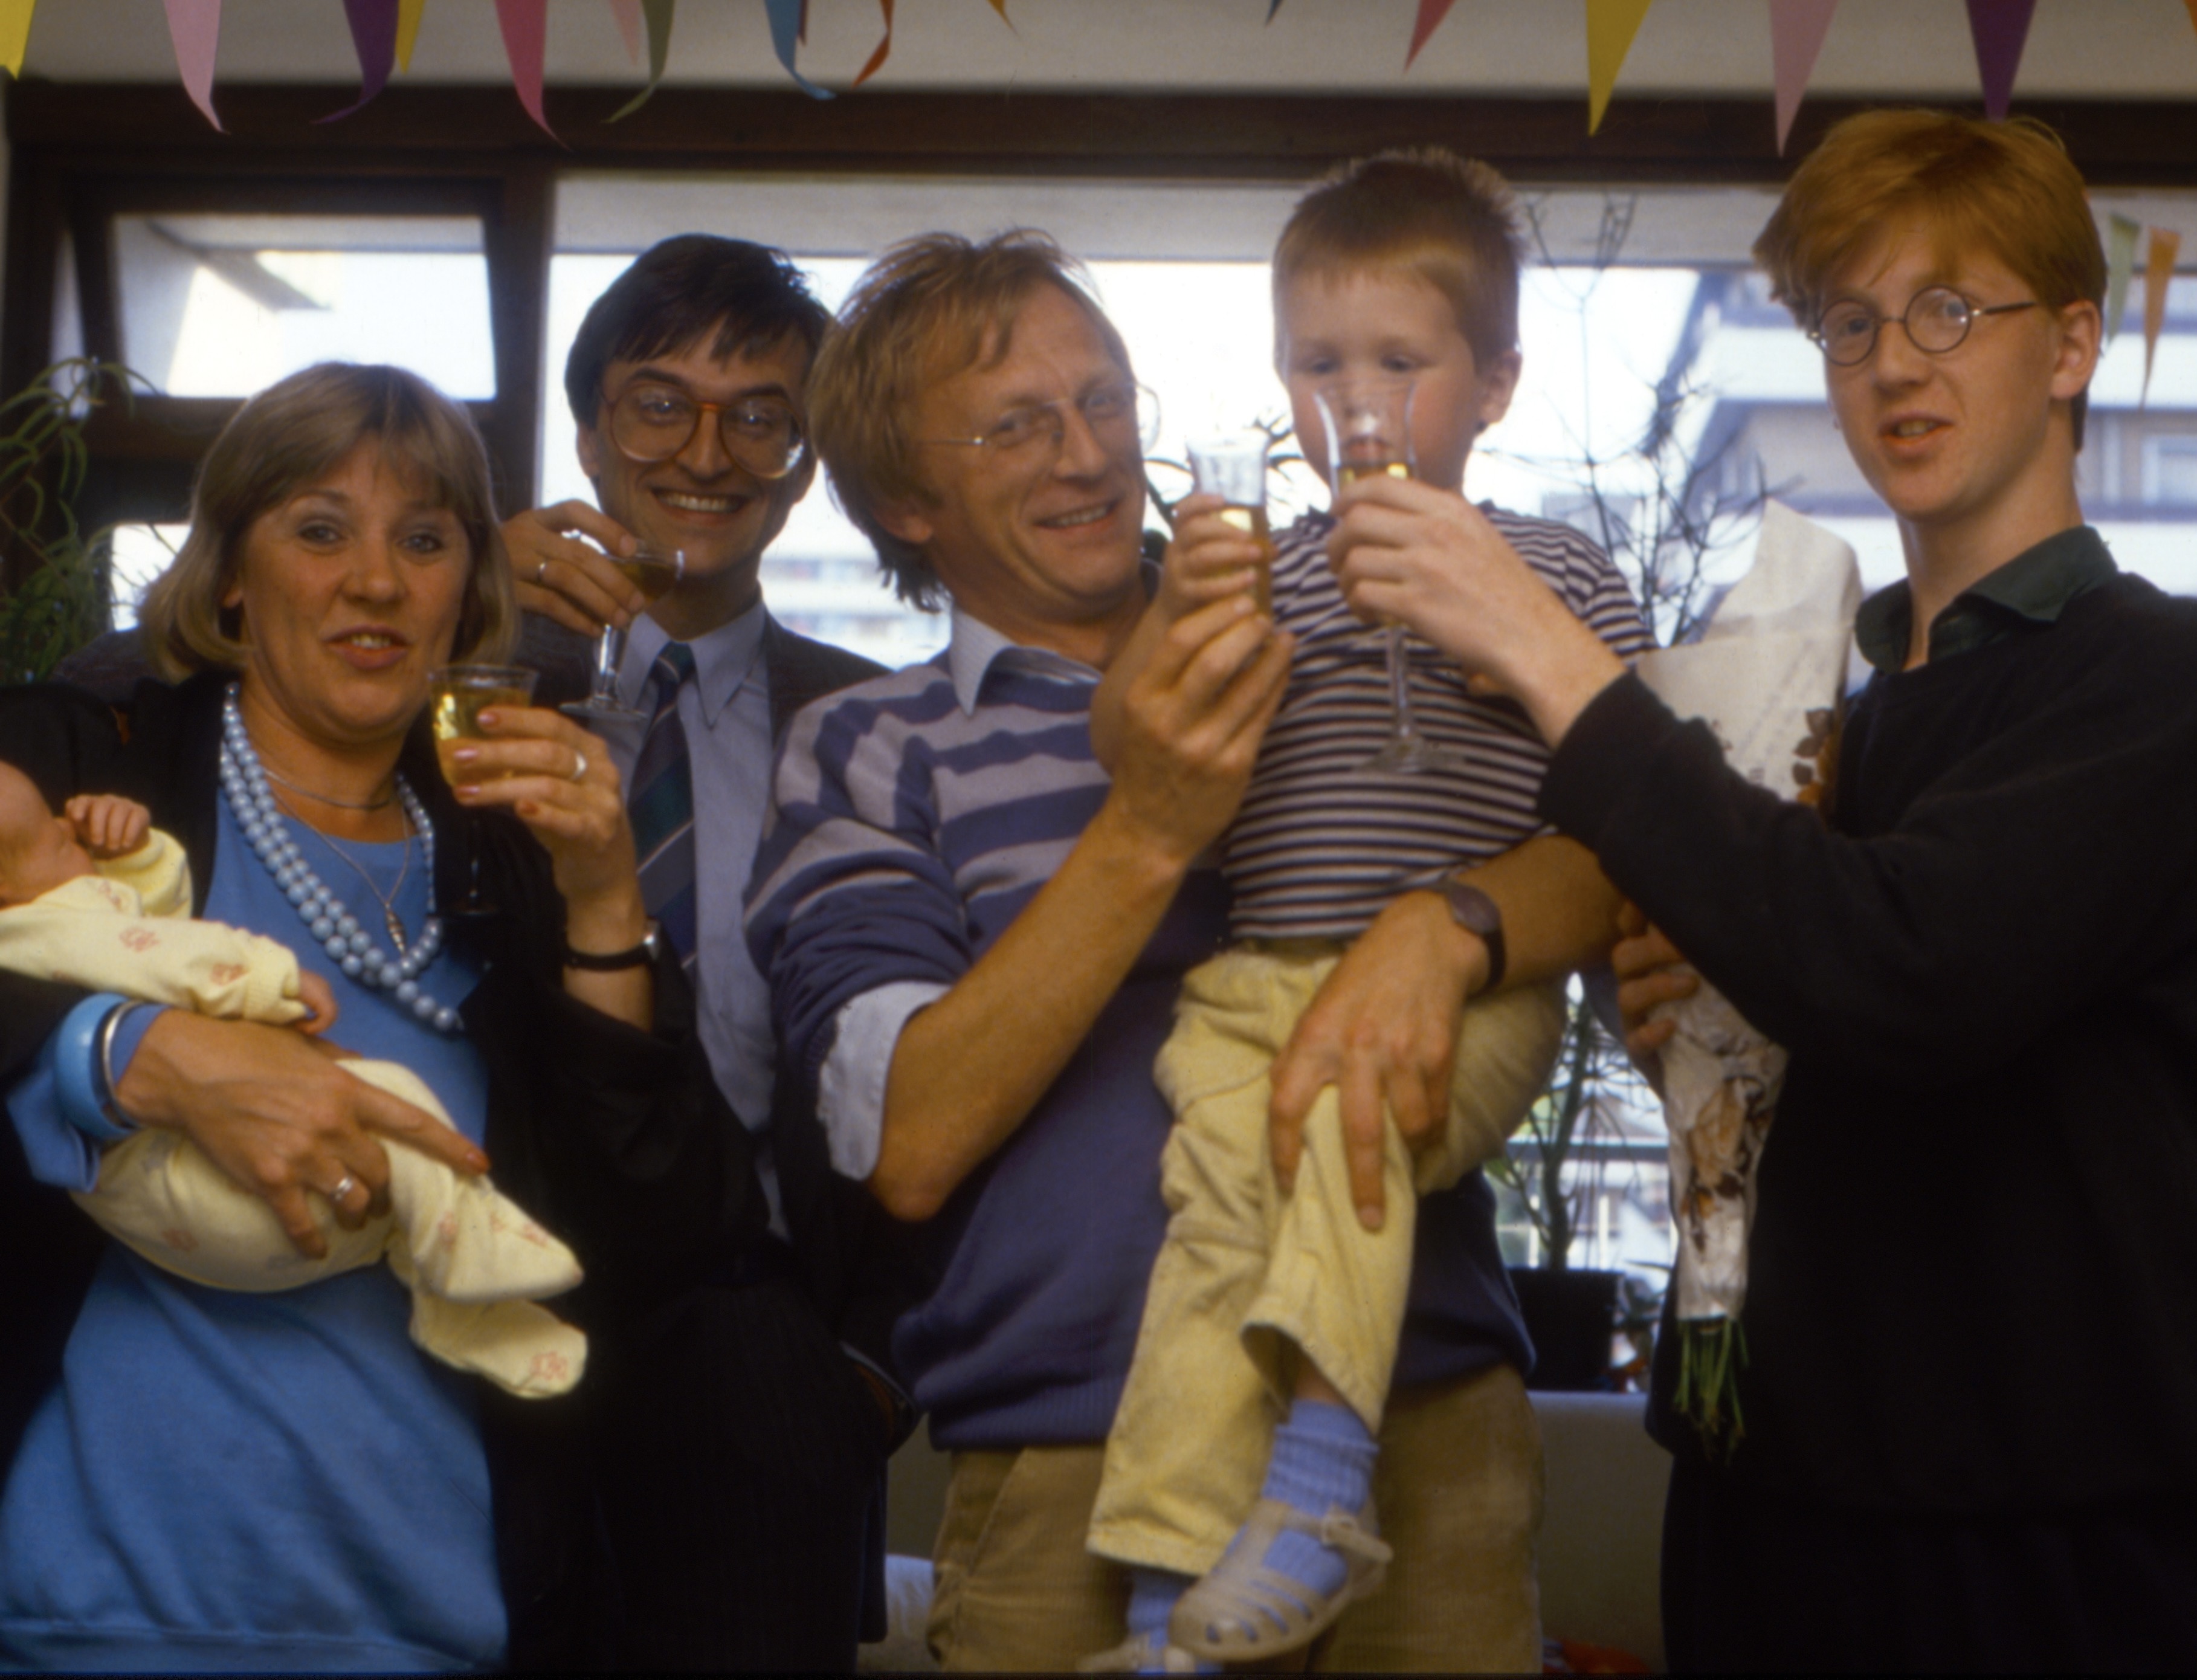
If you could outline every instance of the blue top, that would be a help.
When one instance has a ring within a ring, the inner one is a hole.
[[[969,970],[1061,866],[1108,795],[1110,780],[1091,750],[1087,712],[1098,673],[1044,650],[1020,648],[957,611],[954,642],[939,658],[845,689],[798,714],[779,762],[774,808],[751,885],[750,942],[770,974],[787,1075],[817,1080],[834,1058],[851,1004],[890,988],[949,987]],[[896,1325],[893,1355],[939,1446],[959,1450],[1095,1441],[1107,1434],[1131,1361],[1150,1272],[1166,1231],[1159,1157],[1174,1120],[1151,1071],[1170,1028],[1182,975],[1219,949],[1226,931],[1226,894],[1215,869],[1193,869],[1148,946],[1067,1065],[1009,1140],[963,1182],[928,1228],[936,1272],[930,1295]],[[1478,1173],[1423,1203],[1397,1382],[1440,1381],[1507,1359],[1523,1367],[1529,1357],[1494,1243],[1492,1192]],[[826,1109],[827,1128],[848,1121]]]
[[[224,1293],[184,1282],[110,1243],[69,1339],[61,1382],[32,1418],[0,1498],[0,1669],[441,1671],[498,1666],[507,1645],[485,1465],[470,1379],[426,1358],[409,1341],[409,1297],[382,1266],[279,1294]],[[289,941],[333,985],[340,1013],[330,1038],[361,1055],[403,1063],[433,1088],[464,1134],[478,1142],[485,1118],[486,1075],[477,1054],[333,969],[243,840],[223,804],[206,914]],[[38,1177],[83,1188],[67,1164],[80,1158],[42,1069],[8,1092],[8,1109]],[[379,909],[350,866],[299,829],[307,859],[379,936]],[[479,977],[446,953],[423,976],[426,991],[455,1006]],[[426,912],[426,876],[416,848],[397,905],[405,928],[416,931]],[[385,891],[397,878],[403,847],[345,845]]]

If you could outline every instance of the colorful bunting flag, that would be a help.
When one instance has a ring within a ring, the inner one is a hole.
[[[667,61],[675,0],[640,0],[646,30],[650,66],[648,79],[642,90],[607,120],[616,122],[633,113],[647,102],[664,78]]]
[[[0,0],[0,64],[3,64],[12,76],[20,77],[26,50],[28,35],[37,0]]]
[[[766,0],[766,10],[774,50],[781,66],[803,91],[819,101],[834,96],[801,75],[796,66],[797,51],[805,0]]]
[[[1428,41],[1450,11],[1453,0],[1419,0],[1412,35],[1406,56],[1406,67],[1407,71]]]
[[[2158,340],[2164,326],[2169,292],[2182,238],[2178,233],[2154,227],[2151,231],[2146,271],[2146,293],[2144,317],[2145,358],[2143,382],[2139,404],[2140,409],[2148,400],[2148,391]]]
[[[1782,157],[1801,101],[1839,0],[1770,0],[1770,7],[1777,152]]]
[[[878,46],[855,79],[853,85],[860,86],[880,68],[888,58],[891,44],[894,20],[894,0],[880,0],[884,27],[883,36]]]
[[[2107,274],[2105,303],[2104,330],[2107,341],[2118,336],[2124,321],[2129,286],[2133,277],[2136,250],[2141,230],[2140,223],[2127,217],[2116,213],[2109,215],[2107,241]]]
[[[178,69],[188,96],[217,131],[224,131],[212,104],[212,96],[220,24],[221,0],[165,0],[167,22]]]
[[[394,64],[398,20],[397,0],[345,0],[346,16],[361,70],[362,87],[359,98],[345,108],[316,120],[321,123],[333,122],[352,114],[376,97],[387,84]]]
[[[1590,136],[1597,131],[1604,115],[1619,73],[1652,0],[1584,0],[1586,22],[1590,109]]]
[[[2004,119],[2009,107],[2012,90],[2031,23],[2035,0],[1965,0],[1987,115],[1992,121]]]
[[[400,0],[396,45],[396,55],[399,68],[408,72],[426,0]]]
[[[606,0],[625,48],[629,63],[638,66],[642,40],[642,26],[641,0]]]
[[[556,138],[543,113],[543,72],[546,32],[547,0],[496,0],[498,20],[517,96],[531,119],[553,138]]]
[[[1008,23],[1009,26],[1012,27],[1012,20],[1007,14],[1006,0],[989,0],[990,4],[1004,22]]]

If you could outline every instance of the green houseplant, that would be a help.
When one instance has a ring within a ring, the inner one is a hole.
[[[0,682],[20,683],[41,680],[61,659],[106,629],[110,606],[105,558],[109,530],[84,531],[75,512],[90,462],[84,427],[92,412],[110,402],[129,400],[134,376],[114,364],[79,358],[55,363],[0,405]]]

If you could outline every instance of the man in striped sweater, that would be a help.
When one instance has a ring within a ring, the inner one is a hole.
[[[1232,819],[1288,667],[1290,642],[1240,594],[1209,604],[1174,624],[1129,689],[1113,775],[1092,755],[1091,698],[1147,605],[1138,398],[1125,347],[1056,247],[1017,234],[979,245],[936,235],[896,249],[857,287],[811,381],[812,423],[838,493],[906,597],[932,605],[951,593],[954,637],[939,658],[808,708],[788,738],[750,900],[749,939],[772,983],[784,1074],[813,1087],[838,1167],[919,1231],[926,1272],[892,1340],[896,1364],[955,1467],[939,1540],[930,1642],[948,1668],[1062,1669],[1124,1638],[1128,1573],[1085,1549],[1101,1463],[1168,1217],[1158,1169],[1172,1117],[1151,1075],[1185,972],[1218,951],[1226,930],[1224,884],[1205,856]],[[1389,1590],[1347,1614],[1324,1660],[1337,1667],[1451,1667],[1491,1525],[1528,1598],[1539,1453],[1515,1370],[1530,1357],[1495,1248],[1487,1190],[1475,1179],[1421,1206],[1408,1321],[1383,1435],[1382,1511],[1397,1555]],[[1441,894],[1410,893],[1379,916],[1323,997],[1292,1063],[1301,1083],[1342,1085],[1374,1147],[1354,1204],[1378,1202],[1383,1096],[1420,1133],[1446,1080],[1463,996],[1487,970],[1486,944],[1453,922]],[[1510,962],[1533,970],[1546,930],[1577,938],[1533,881],[1481,874],[1504,914],[1519,914]],[[1520,1471],[1490,1493],[1480,1465],[1490,1454]],[[1483,1378],[1512,1372],[1497,1406]]]

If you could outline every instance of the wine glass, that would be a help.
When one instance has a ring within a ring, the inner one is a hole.
[[[1348,484],[1372,477],[1412,478],[1417,471],[1410,431],[1415,384],[1410,379],[1340,382],[1319,388],[1314,395],[1327,435],[1331,489],[1338,493]],[[1380,773],[1418,773],[1462,768],[1460,756],[1429,740],[1417,727],[1410,686],[1410,667],[1403,623],[1391,619],[1387,625],[1387,668],[1392,701],[1392,727],[1387,744],[1359,768]]]
[[[1272,567],[1276,554],[1267,509],[1266,477],[1272,440],[1266,432],[1253,429],[1190,442],[1187,446],[1196,493],[1218,495],[1226,504],[1219,516],[1259,543],[1263,552],[1261,562],[1253,570],[1252,594],[1261,612],[1272,614]]]
[[[606,622],[596,645],[590,695],[584,700],[567,703],[559,709],[571,715],[612,721],[646,721],[649,713],[622,704],[617,695],[617,678],[627,641],[628,630]],[[684,552],[641,541],[629,556],[607,556],[617,570],[652,604],[684,577]]]
[[[450,756],[461,741],[484,738],[478,721],[481,711],[494,707],[524,708],[530,704],[537,673],[531,669],[513,665],[461,664],[441,668],[430,674],[430,724],[445,781],[455,787],[461,780],[502,779],[510,772],[461,772]],[[497,907],[482,890],[479,881],[481,860],[475,824],[470,812],[461,831],[467,849],[467,889],[465,897],[449,913],[468,916],[492,914]]]

